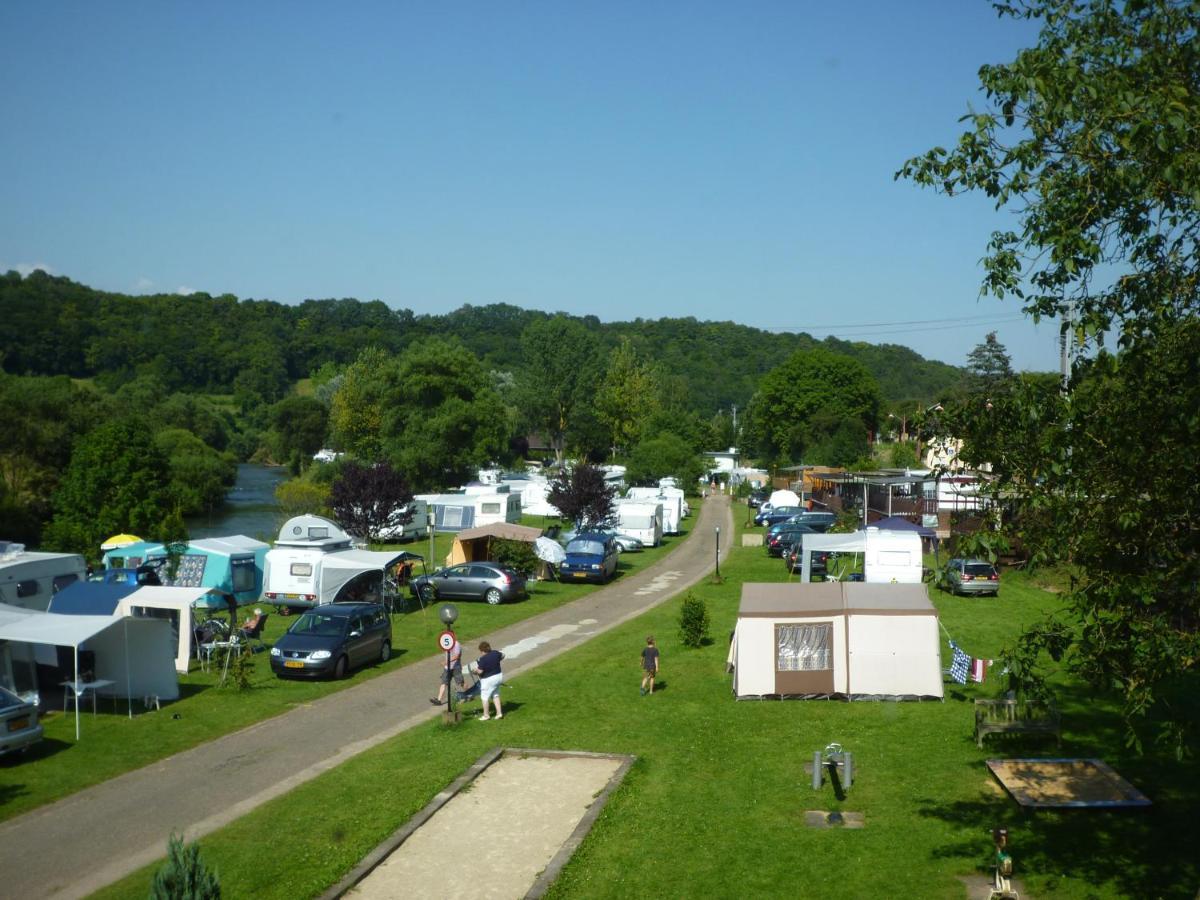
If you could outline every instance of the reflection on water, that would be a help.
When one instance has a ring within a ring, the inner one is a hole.
[[[288,477],[286,468],[252,464],[239,464],[236,483],[227,496],[225,506],[209,515],[186,519],[189,536],[193,539],[241,534],[272,544],[284,520],[274,494],[276,486]]]

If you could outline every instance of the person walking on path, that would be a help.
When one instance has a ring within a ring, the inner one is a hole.
[[[475,664],[481,687],[482,713],[479,719],[483,721],[489,720],[489,699],[494,699],[495,714],[494,718],[499,719],[503,717],[500,695],[500,690],[503,679],[501,668],[501,662],[504,656],[500,651],[492,649],[491,644],[484,640],[478,647],[481,655]]]
[[[452,678],[458,686],[460,692],[466,688],[461,664],[462,648],[461,644],[455,639],[453,645],[447,654],[447,658],[442,661],[441,681],[436,699],[431,699],[430,702],[439,706],[445,703],[448,689]]]
[[[644,696],[648,693],[653,693],[655,678],[658,672],[660,655],[653,636],[647,636],[646,641],[646,647],[641,650],[641,663],[644,674],[641,685],[640,693]]]

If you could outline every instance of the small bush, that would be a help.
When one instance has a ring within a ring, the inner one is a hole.
[[[210,872],[200,856],[198,843],[184,845],[181,837],[173,833],[169,838],[167,860],[156,873],[150,890],[150,900],[219,900],[221,892],[216,872]]]
[[[533,575],[538,569],[540,562],[534,551],[533,544],[528,542],[503,539],[499,539],[492,542],[491,547],[491,553],[493,560],[502,566],[509,568],[527,577]]]
[[[680,638],[684,646],[694,648],[702,646],[709,640],[710,617],[705,603],[690,592],[683,599],[679,620]]]

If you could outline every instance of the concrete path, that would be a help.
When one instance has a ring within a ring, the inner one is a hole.
[[[193,841],[367,749],[439,714],[427,701],[436,685],[436,656],[429,658],[119,777],[0,824],[0,898],[81,898],[164,856],[167,836],[174,830]],[[707,575],[714,561],[714,526],[733,537],[733,521],[729,497],[720,493],[705,503],[690,536],[662,560],[576,601],[485,636],[506,653],[505,672],[511,677],[553,658],[663,602]],[[722,541],[722,559],[730,541]]]

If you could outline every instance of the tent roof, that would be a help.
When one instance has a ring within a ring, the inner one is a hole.
[[[869,523],[868,528],[873,527],[883,530],[900,531],[910,531],[918,533],[922,538],[933,538],[935,534],[933,530],[913,522],[901,516],[891,516]]]
[[[79,582],[66,586],[51,598],[48,611],[59,614],[78,615],[112,615],[122,598],[136,590],[136,586],[120,583]]]
[[[129,605],[168,608],[180,608],[211,605],[208,599],[210,595],[215,595],[219,601],[219,605],[223,607],[226,601],[217,589],[208,587],[141,586],[131,595]]]
[[[31,611],[0,603],[0,640],[39,644],[76,647],[98,634],[112,627],[122,625],[125,619],[108,615],[63,615],[55,613]]]
[[[529,542],[533,542],[542,535],[542,531],[537,528],[509,523],[495,523],[464,530],[458,533],[456,540],[460,542],[463,541],[489,537]]]
[[[205,538],[191,541],[188,544],[189,550],[197,550],[224,555],[232,555],[242,553],[251,553],[263,549],[268,549],[270,545],[244,535],[229,535],[231,536]]]
[[[321,557],[321,565],[325,570],[336,569],[358,571],[382,570],[405,558],[411,557],[403,551],[372,551],[351,549],[326,554]]]
[[[923,584],[878,584],[853,582],[783,583],[748,583],[743,585],[739,616],[768,617],[856,614],[912,615],[937,615]]]

